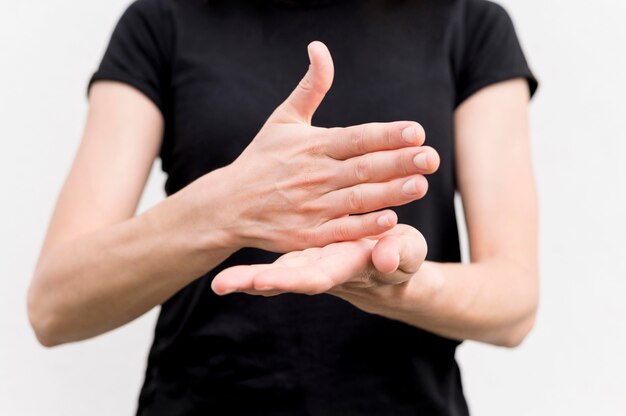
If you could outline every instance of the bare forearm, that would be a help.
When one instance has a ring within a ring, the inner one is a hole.
[[[143,214],[96,232],[56,246],[46,253],[39,262],[29,294],[29,314],[38,337],[43,344],[48,346],[89,338],[123,325],[162,303],[179,290],[218,264],[231,254],[233,249],[228,247],[224,238],[218,230],[193,233],[193,227],[180,226],[181,209],[175,195]]]
[[[374,312],[453,339],[470,339],[502,346],[517,346],[532,328],[537,306],[537,274],[535,270],[526,270],[507,261],[492,260],[473,264],[425,262],[422,267],[411,280],[387,293],[385,300],[378,303],[381,307]]]

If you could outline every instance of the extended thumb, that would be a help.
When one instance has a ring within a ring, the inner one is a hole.
[[[307,48],[310,62],[310,64],[307,72],[294,90],[286,100],[277,108],[268,121],[279,122],[300,122],[310,124],[313,116],[319,106],[330,88],[334,77],[334,68],[332,58],[328,49],[322,42],[314,41],[309,44]]]

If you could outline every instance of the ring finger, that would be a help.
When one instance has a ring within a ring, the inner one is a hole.
[[[383,208],[403,205],[421,198],[426,194],[428,187],[428,182],[421,174],[380,183],[365,183],[342,189],[328,193],[320,198],[320,202],[328,207],[328,212],[334,217],[338,217],[344,215],[365,213],[378,210]]]

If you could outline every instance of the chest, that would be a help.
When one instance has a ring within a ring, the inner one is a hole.
[[[420,2],[413,2],[413,6],[381,7],[364,2],[359,6],[311,9],[258,7],[249,9],[224,6],[204,9],[184,16],[185,25],[179,24],[177,53],[172,73],[172,116],[170,122],[169,174],[179,176],[176,188],[181,187],[207,172],[232,162],[245,148],[277,105],[285,99],[306,71],[308,63],[305,46],[312,40],[320,40],[327,44],[333,56],[335,71],[333,87],[314,116],[313,124],[321,127],[344,126],[376,121],[411,120],[419,121],[427,131],[427,142],[441,153],[443,170],[452,170],[452,118],[454,94],[454,82],[449,65],[445,20],[430,8],[419,8]]]

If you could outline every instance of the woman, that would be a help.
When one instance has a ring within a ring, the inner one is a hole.
[[[536,203],[529,149],[527,111],[529,97],[537,88],[506,12],[486,0],[409,1],[139,0],[131,5],[118,24],[105,55],[90,85],[89,112],[83,140],[57,204],[29,293],[29,315],[40,343],[50,346],[92,337],[127,323],[157,305],[162,305],[137,413],[141,415],[223,414],[408,415],[462,415],[468,413],[454,356],[459,341],[469,339],[510,347],[518,345],[532,327],[537,306]],[[158,155],[167,174],[166,199],[142,215],[133,216],[153,160]],[[463,199],[471,249],[471,263],[461,265],[453,199],[457,189]],[[307,74],[298,82],[306,62],[303,50],[307,44],[310,64]],[[431,147],[423,146],[426,130]]]

